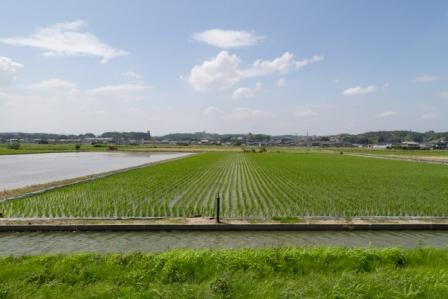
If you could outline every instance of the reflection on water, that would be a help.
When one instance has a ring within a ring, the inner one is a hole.
[[[89,252],[157,252],[175,248],[248,248],[294,246],[333,246],[356,247],[402,247],[406,248],[425,247],[431,247],[448,248],[448,232],[440,231],[384,231],[328,232],[305,232],[300,232],[99,232],[80,232],[66,233],[62,232],[40,233],[0,233],[0,255],[14,255],[54,253]]]
[[[111,152],[75,152],[73,153],[60,153],[38,154],[14,155],[0,155],[0,190],[10,189],[24,187],[29,185],[46,183],[53,181],[74,178],[93,174],[121,169],[183,156],[188,155],[187,153],[133,153]]]

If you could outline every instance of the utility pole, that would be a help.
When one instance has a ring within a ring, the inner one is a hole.
[[[307,133],[306,138],[306,145],[308,148],[309,144],[309,132],[307,127],[307,131],[306,135]]]
[[[219,192],[217,193],[216,204],[216,223],[220,223],[220,199]]]

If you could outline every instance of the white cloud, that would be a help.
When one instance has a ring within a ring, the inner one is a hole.
[[[260,110],[251,108],[243,107],[237,107],[228,117],[228,118],[238,120],[247,120],[269,118],[272,116],[270,113]]]
[[[143,81],[143,77],[139,74],[135,72],[131,71],[127,71],[123,73],[124,76],[131,81],[136,82],[141,82]]]
[[[5,95],[7,94],[0,91],[0,99],[5,98],[6,98],[7,95]]]
[[[294,112],[294,115],[298,117],[307,117],[318,116],[321,114],[317,112],[308,108],[309,109],[300,109]]]
[[[254,32],[242,31],[230,30],[214,29],[204,31],[195,33],[191,36],[197,41],[206,43],[213,46],[220,48],[235,48],[251,46],[263,39],[261,36],[257,36]]]
[[[421,115],[420,119],[423,120],[429,120],[436,119],[438,118],[436,114],[431,113],[427,113],[422,115]]]
[[[314,55],[313,57],[309,59],[305,59],[298,61],[295,62],[295,67],[298,69],[302,68],[310,64],[322,61],[324,60],[324,56],[320,56]]]
[[[89,94],[93,95],[116,96],[132,94],[137,93],[144,91],[145,91],[151,88],[150,86],[143,84],[119,84],[115,85],[108,85],[95,88],[87,91]]]
[[[394,116],[398,114],[398,112],[392,111],[386,111],[381,113],[380,113],[375,116],[378,118],[384,118]]]
[[[247,98],[251,98],[256,96],[262,89],[262,83],[258,82],[257,82],[254,88],[242,87],[237,89],[233,92],[232,97],[234,99]]]
[[[92,33],[79,31],[82,27],[88,24],[81,20],[71,22],[60,23],[47,27],[40,28],[34,33],[27,37],[22,37],[0,38],[0,42],[12,45],[33,47],[45,50],[44,55],[47,56],[96,56],[101,58],[101,62],[104,63],[111,59],[116,57],[128,55],[126,51],[113,48],[100,40]]]
[[[342,94],[346,96],[350,96],[363,95],[367,94],[372,93],[378,90],[378,87],[373,85],[370,85],[365,87],[359,86],[348,88],[342,91]]]
[[[205,115],[211,116],[223,114],[223,111],[220,109],[214,106],[210,106],[206,108],[201,112]]]
[[[285,52],[282,56],[275,58],[272,60],[256,60],[250,68],[243,70],[244,76],[248,77],[252,77],[269,75],[278,73],[281,74],[286,74],[291,68],[295,67],[296,63],[293,54],[289,53],[290,52]]]
[[[18,69],[23,68],[23,65],[19,63],[12,60],[11,58],[0,56],[0,86],[7,86],[13,81],[18,78],[17,77]]]
[[[45,80],[38,83],[31,84],[28,88],[31,90],[36,91],[40,91],[59,90],[72,90],[76,89],[76,85],[75,83],[60,79],[56,78],[52,78],[52,79]]]
[[[7,57],[4,57],[0,56],[0,71],[11,74],[17,73],[15,72],[19,71],[17,70],[23,67],[23,65],[14,61],[11,59]]]
[[[216,89],[220,90],[229,88],[244,79],[271,75],[278,74],[285,74],[292,69],[298,69],[308,64],[322,60],[323,56],[316,56],[310,59],[299,61],[294,60],[294,56],[287,51],[283,55],[272,60],[256,60],[249,68],[240,68],[241,59],[236,54],[230,54],[226,51],[221,51],[216,57],[205,61],[201,64],[193,67],[187,79],[191,86],[198,91],[204,91]]]
[[[422,75],[420,75],[414,78],[413,81],[419,83],[426,83],[436,81],[439,79],[437,76],[430,75],[424,74]]]
[[[213,59],[204,61],[201,65],[197,65],[193,67],[187,80],[194,89],[200,91],[204,91],[212,89],[224,89],[232,86],[241,80],[241,76],[239,68],[240,58],[236,55],[231,55],[226,51],[222,51]]]
[[[287,86],[287,82],[285,78],[281,78],[277,80],[276,85],[279,87],[283,87]]]
[[[448,99],[448,91],[441,91],[443,92],[438,92],[435,94],[439,97],[446,99]]]

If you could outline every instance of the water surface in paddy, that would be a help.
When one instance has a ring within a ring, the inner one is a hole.
[[[53,181],[69,179],[89,175],[132,167],[141,165],[189,155],[188,153],[138,153],[108,152],[73,152],[69,153],[26,154],[22,155],[0,155],[0,191],[10,189],[25,187],[30,185],[41,184]]]
[[[158,252],[170,249],[179,248],[195,249],[202,248],[259,248],[289,246],[333,246],[356,247],[402,247],[406,248],[429,247],[448,248],[448,232],[442,231],[364,231],[346,232],[342,231],[316,232],[185,232],[174,232],[75,232],[71,233],[61,232],[29,233],[0,233],[0,255],[50,254],[61,253],[86,252],[98,253],[117,252],[127,253],[132,252]]]

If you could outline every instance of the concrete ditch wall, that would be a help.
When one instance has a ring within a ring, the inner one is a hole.
[[[190,224],[186,225],[182,224],[151,224],[147,225],[135,224],[111,225],[13,225],[6,225],[0,226],[0,232],[54,232],[59,231],[74,232],[72,231],[86,232],[90,231],[95,232],[130,231],[351,231],[355,230],[359,231],[366,230],[448,230],[448,224],[419,223],[415,224],[317,224],[302,224],[202,224],[194,225]]]

